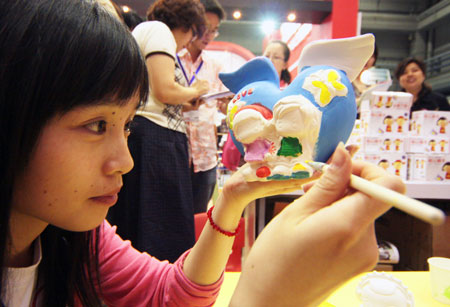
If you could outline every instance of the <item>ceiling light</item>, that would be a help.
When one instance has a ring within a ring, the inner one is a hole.
[[[287,16],[287,20],[290,22],[294,22],[296,19],[297,18],[295,12],[290,12]]]
[[[261,30],[267,35],[272,33],[275,29],[275,22],[272,20],[266,20],[262,22],[261,26]]]
[[[127,13],[128,11],[129,13],[130,9],[128,6],[125,5],[123,6],[122,7],[123,12]]]
[[[234,19],[238,20],[239,19],[242,17],[241,11],[237,10],[235,10],[232,15]]]

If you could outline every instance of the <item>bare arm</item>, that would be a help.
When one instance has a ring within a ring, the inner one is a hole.
[[[238,171],[226,183],[223,190],[218,199],[212,215],[214,222],[223,229],[229,231],[234,231],[237,227],[243,211],[246,206],[254,199],[279,194],[291,192],[300,189],[301,185],[309,181],[313,180],[313,178],[297,180],[259,182],[246,182],[244,178]],[[200,237],[185,261],[183,269],[187,277],[195,283],[205,285],[213,283],[219,279],[225,268],[234,241],[234,237],[228,237],[213,229],[209,223],[206,223],[205,227]]]
[[[203,80],[197,81],[190,87],[185,87],[175,82],[174,77],[175,62],[173,58],[166,54],[158,53],[149,55],[146,61],[151,88],[153,95],[161,102],[175,105],[180,104],[189,105],[189,101],[193,100],[206,93],[209,89],[208,82]]]

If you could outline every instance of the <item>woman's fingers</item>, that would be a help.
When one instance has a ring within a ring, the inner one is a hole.
[[[391,206],[367,195],[359,191],[353,191],[355,192],[337,201],[331,206],[325,209],[331,212],[332,215],[336,217],[336,220],[345,221],[344,228],[348,226],[348,230],[352,231],[356,229],[366,227],[378,217],[388,210]],[[399,177],[389,174],[383,169],[366,162],[354,162],[353,172],[358,175],[379,185],[402,193],[405,189],[405,185]]]
[[[281,180],[259,181],[247,182],[242,172],[249,166],[247,164],[242,167],[227,180],[225,184],[222,192],[225,197],[231,201],[247,204],[255,199],[265,197],[287,193],[293,192],[302,189],[303,185],[318,178],[319,174],[317,173],[309,178],[299,179]]]
[[[359,146],[357,145],[349,145],[344,148],[349,152],[349,153],[352,158],[353,158],[355,154],[356,154],[359,149]]]
[[[225,197],[231,201],[239,203],[245,206],[252,201],[259,198],[282,194],[293,192],[302,188],[302,185],[317,178],[317,176],[303,179],[297,179],[274,181],[270,181],[262,182],[258,181],[252,182],[247,182],[242,174],[238,173],[233,174],[233,175],[225,184],[222,192]]]
[[[302,211],[307,207],[309,212],[313,212],[323,207],[328,205],[341,198],[347,191],[351,170],[351,158],[349,153],[344,148],[342,144],[340,144],[333,155],[330,166],[327,171],[323,173],[319,180],[315,181],[312,187],[307,185],[303,188],[309,191],[294,203],[301,203]]]

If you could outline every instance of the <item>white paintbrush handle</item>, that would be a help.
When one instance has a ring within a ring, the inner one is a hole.
[[[439,209],[427,204],[394,191],[362,178],[355,175],[351,175],[350,182],[351,187],[364,193],[376,199],[389,204],[415,217],[434,225],[440,225],[444,223],[445,219],[445,215],[442,210]]]

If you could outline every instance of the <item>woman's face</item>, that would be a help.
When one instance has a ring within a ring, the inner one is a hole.
[[[176,53],[177,51],[177,53],[187,46],[196,38],[194,34],[194,30],[191,28],[187,30],[184,28],[176,28],[172,30],[172,35],[173,33],[177,46]]]
[[[400,76],[399,80],[400,86],[408,92],[413,92],[420,91],[422,87],[423,82],[425,81],[425,77],[424,73],[416,63],[412,62],[406,66],[404,73]]]
[[[284,49],[282,45],[277,43],[269,43],[264,52],[263,55],[264,56],[270,59],[274,66],[278,74],[278,76],[281,76],[281,71],[287,67],[287,63],[285,62],[284,53]]]
[[[119,191],[122,185],[122,175],[130,171],[134,165],[127,144],[127,140],[129,133],[129,126],[135,113],[137,105],[136,98],[124,105],[106,104],[78,107],[63,115],[54,118],[44,127],[28,166],[22,175],[18,179],[14,187],[12,213],[16,216],[22,217],[22,221],[27,221],[53,225],[70,231],[84,231],[92,229],[99,225],[104,219],[109,208],[116,203]]]

